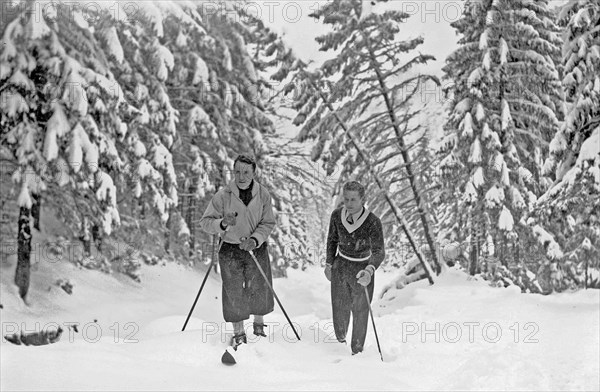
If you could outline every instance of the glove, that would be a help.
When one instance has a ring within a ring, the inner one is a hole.
[[[365,269],[360,271],[357,275],[356,278],[357,278],[357,282],[363,286],[368,286],[371,282],[375,269],[375,267],[371,265],[368,265]]]
[[[250,251],[254,250],[257,246],[257,243],[255,239],[251,237],[248,238],[245,239],[244,238],[239,246],[240,248],[241,249],[245,251]]]
[[[237,222],[236,218],[237,216],[237,212],[229,212],[231,213],[226,213],[225,216],[221,222],[224,227],[231,226],[235,226]]]
[[[326,264],[324,272],[326,277],[328,281],[331,281],[332,265],[330,264]]]

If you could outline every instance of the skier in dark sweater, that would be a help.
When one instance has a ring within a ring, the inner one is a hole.
[[[364,205],[365,187],[354,180],[345,184],[343,188],[343,194],[344,206],[333,211],[331,216],[327,244],[325,276],[331,281],[331,294],[334,328],[337,340],[345,344],[351,314],[353,319],[351,345],[352,353],[357,354],[363,350],[368,324],[369,304],[373,297],[374,279],[374,273],[384,259],[385,255],[382,225],[380,219],[367,209]],[[370,298],[366,298],[364,287],[366,287]]]

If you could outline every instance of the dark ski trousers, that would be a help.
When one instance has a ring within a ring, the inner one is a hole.
[[[331,285],[331,293],[333,320],[335,333],[338,340],[346,339],[351,313],[353,321],[352,327],[351,348],[353,353],[357,353],[363,350],[368,325],[369,309],[368,304],[372,301],[374,286],[374,275],[371,282],[366,288],[369,294],[368,303],[365,293],[364,286],[360,285],[357,281],[356,275],[369,264],[366,262],[357,262],[344,259],[338,256],[335,259],[332,266]]]
[[[274,300],[273,295],[256,265],[249,252],[240,249],[238,244],[230,244],[224,242],[219,251],[219,264],[221,271],[222,283],[222,303],[225,322],[236,322],[248,319],[250,315],[264,315],[274,311]],[[266,241],[260,247],[256,248],[253,252],[270,282],[272,285],[272,275]]]

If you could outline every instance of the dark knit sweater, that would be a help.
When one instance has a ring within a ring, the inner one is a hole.
[[[252,180],[249,186],[245,189],[239,189],[239,197],[242,202],[247,206],[250,202],[252,199],[252,191],[254,183],[253,180]]]
[[[239,197],[242,202],[247,206],[249,206],[248,205],[252,199],[252,189],[254,185],[253,179],[248,188],[244,189],[239,189],[238,187],[239,193]],[[220,225],[222,230],[226,229],[222,222]],[[257,245],[258,247],[258,241],[255,237],[254,239]]]
[[[349,257],[356,258],[363,258],[372,255],[367,262],[377,268],[385,258],[385,254],[382,225],[380,219],[371,212],[361,226],[350,234],[341,222],[342,208],[337,208],[331,215],[327,245],[326,264],[332,264],[336,256],[338,247],[343,254]]]

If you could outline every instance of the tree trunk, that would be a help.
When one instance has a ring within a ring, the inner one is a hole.
[[[193,254],[195,249],[195,244],[196,234],[194,221],[195,221],[196,200],[197,188],[197,184],[191,184],[189,191],[190,194],[188,208],[186,212],[186,223],[188,227],[190,234],[190,258]]]
[[[433,232],[425,211],[425,202],[418,179],[416,178],[409,153],[394,109],[393,99],[390,95],[382,72],[370,45],[369,46],[369,52],[371,59],[371,64],[377,75],[378,82],[381,89],[381,94],[385,102],[389,117],[396,136],[398,145],[405,165],[404,165],[420,219],[425,237],[429,247],[435,267],[439,274],[441,270],[441,266],[437,256],[437,252],[434,241]],[[368,36],[364,34],[365,39],[369,40]]]
[[[102,229],[98,224],[94,223],[92,227],[92,235],[94,243],[99,253],[103,252],[102,251],[103,245],[103,233]]]
[[[40,231],[40,215],[42,196],[39,194],[32,193],[32,201],[33,201],[31,209],[31,214],[33,218],[33,226],[36,230]]]
[[[89,224],[89,221],[87,217],[84,217],[82,223],[82,234],[80,235],[80,239],[83,243],[84,257],[90,257],[91,255],[91,242],[92,242]]]
[[[588,289],[588,264],[589,256],[588,258],[586,254],[585,265],[585,281],[584,288],[587,289]],[[588,253],[587,251],[586,253]]]
[[[479,204],[481,208],[480,215],[480,222],[478,236],[477,249],[478,255],[483,255],[484,244],[486,243],[487,239],[487,234],[490,228],[489,222],[489,218],[485,211],[485,206],[483,202]],[[477,263],[477,273],[481,273],[482,263]]]
[[[521,246],[519,242],[519,238],[518,236],[515,240],[514,244],[515,250],[515,264],[518,266],[521,261],[521,255],[519,254],[521,251]]]
[[[477,239],[476,231],[476,224],[474,220],[473,211],[474,207],[470,205],[469,210],[469,221],[470,241],[470,245],[471,249],[470,254],[470,259],[469,272],[471,276],[475,275],[477,271],[478,261]]]
[[[175,212],[173,208],[169,206],[169,215],[167,221],[165,225],[166,229],[164,233],[164,249],[167,254],[171,254],[171,238],[172,232],[173,222],[175,218]]]
[[[30,216],[30,209],[25,207],[21,207],[20,210],[18,222],[18,235],[17,239],[18,245],[18,258],[15,275],[15,283],[19,289],[19,294],[22,299],[25,300],[29,288],[30,280],[30,273],[31,239]]]
[[[506,267],[507,266],[506,257],[506,240],[504,232],[501,229],[500,234],[500,258],[502,265]]]

